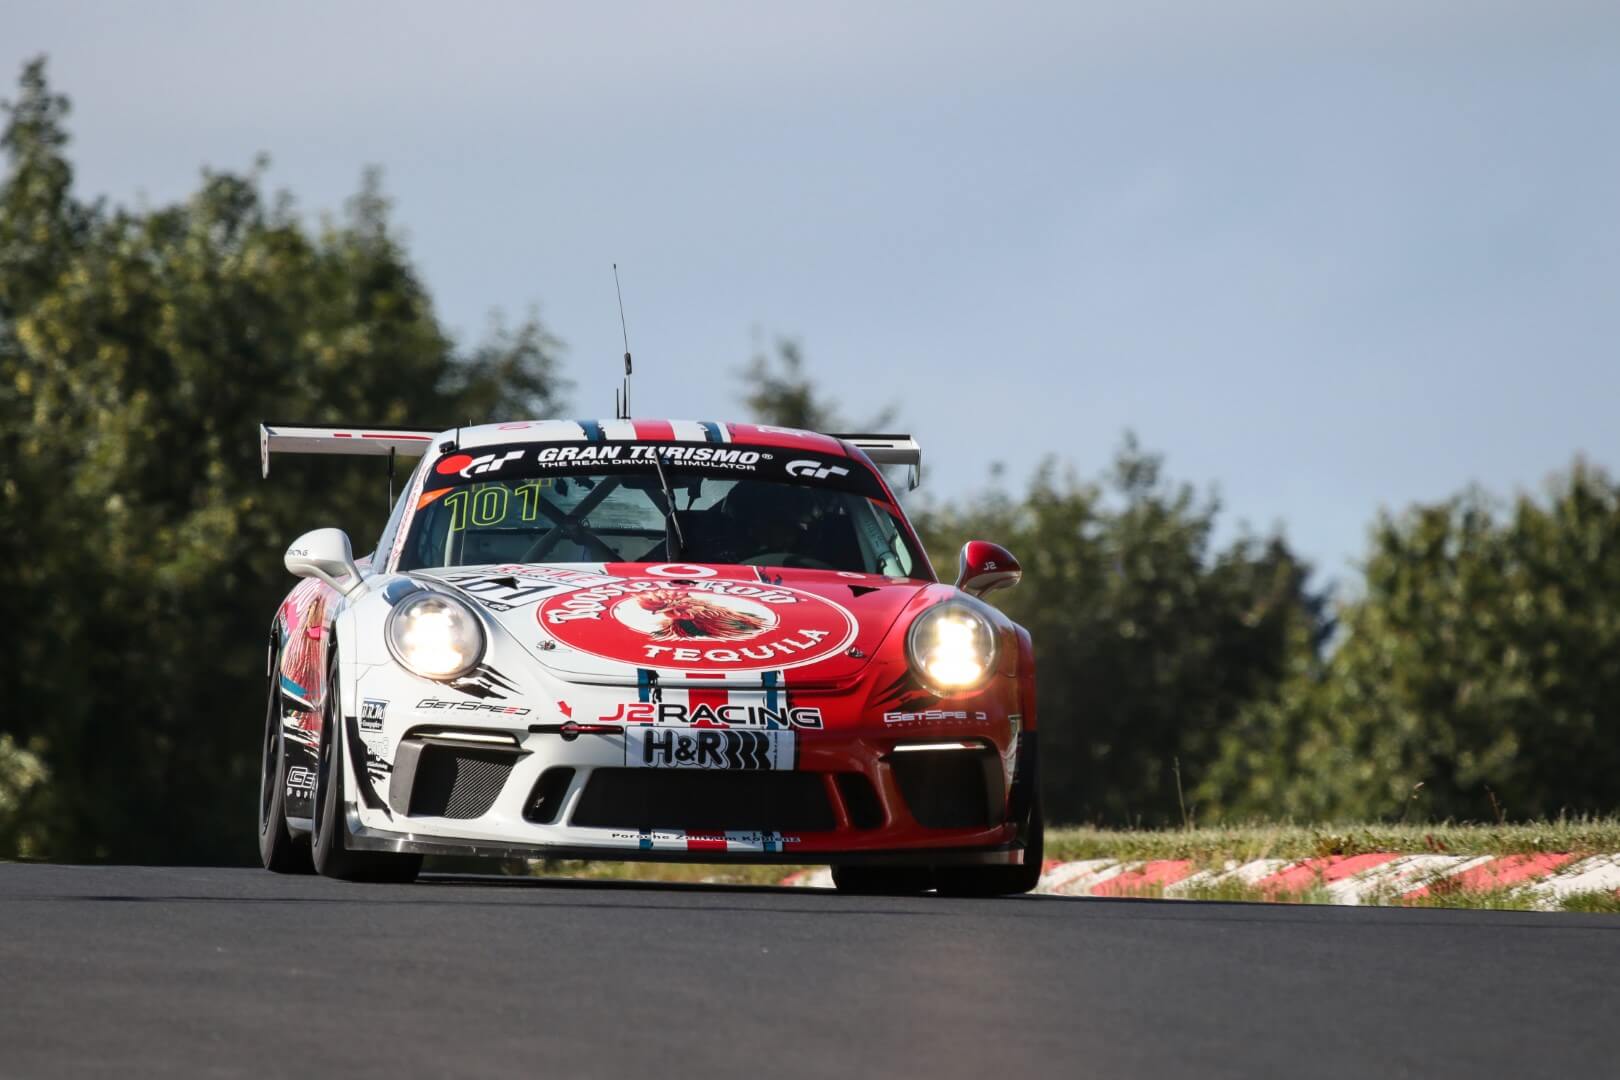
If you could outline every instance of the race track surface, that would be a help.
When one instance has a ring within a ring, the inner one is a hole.
[[[820,890],[646,886],[514,879],[429,878],[414,886],[359,886],[238,869],[67,867],[0,863],[0,1076],[312,1075],[745,1076],[905,1076],[1352,1077],[1616,1075],[1620,1067],[1620,918],[1601,916],[1033,898],[994,900],[851,898]]]

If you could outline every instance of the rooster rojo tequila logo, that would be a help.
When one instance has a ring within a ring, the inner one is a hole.
[[[624,580],[547,598],[537,609],[538,620],[560,643],[591,655],[648,668],[717,671],[773,670],[807,665],[844,651],[854,639],[857,624],[844,608],[813,594],[770,584],[708,579],[689,581],[649,578]]]

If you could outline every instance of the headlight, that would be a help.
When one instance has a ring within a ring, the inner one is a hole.
[[[994,669],[996,654],[996,635],[990,620],[963,602],[948,601],[928,609],[914,621],[908,635],[907,646],[909,660],[924,685],[936,691],[954,693],[973,689],[983,684]]]
[[[430,592],[410,596],[394,607],[387,624],[386,637],[390,652],[406,669],[426,678],[447,681],[465,674],[477,665],[484,651],[485,637],[478,617],[463,604],[447,596]]]

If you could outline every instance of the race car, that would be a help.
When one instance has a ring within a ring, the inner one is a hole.
[[[355,880],[412,881],[427,855],[829,864],[838,889],[866,893],[1013,894],[1033,889],[1041,872],[1043,827],[1038,787],[1034,666],[1029,633],[981,598],[1020,580],[1020,565],[1004,548],[977,540],[963,546],[955,585],[940,582],[880,465],[921,466],[917,443],[901,435],[836,435],[742,423],[621,419],[523,421],[432,431],[261,425],[264,474],[276,452],[387,455],[420,457],[370,555],[357,560],[342,530],[318,528],[291,543],[284,564],[301,582],[287,594],[271,624],[258,829],[264,867]]]

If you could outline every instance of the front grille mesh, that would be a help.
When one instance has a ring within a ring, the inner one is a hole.
[[[477,818],[488,812],[504,786],[516,759],[511,752],[439,746],[429,746],[423,750],[411,792],[409,814],[457,819]]]
[[[753,772],[683,769],[596,768],[592,773],[570,821],[575,826],[632,829],[680,829],[705,832],[731,830],[793,832],[831,831],[837,825],[821,774],[798,772]]]
[[[992,824],[988,777],[991,770],[999,767],[998,759],[991,752],[947,751],[916,751],[894,754],[890,761],[902,795],[915,820],[925,828],[953,828],[982,827]]]

